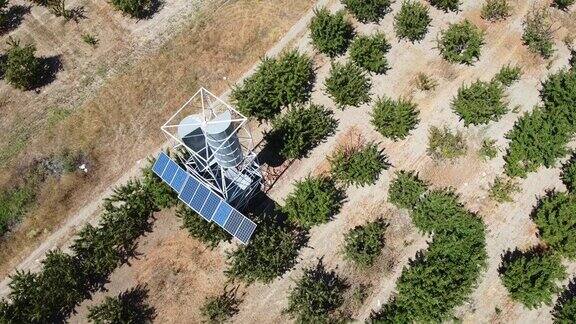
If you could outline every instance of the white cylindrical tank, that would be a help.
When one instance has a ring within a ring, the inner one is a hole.
[[[206,141],[208,145],[214,153],[214,157],[217,163],[223,167],[228,168],[234,167],[240,164],[243,159],[243,155],[241,146],[235,130],[236,125],[231,121],[232,117],[230,111],[225,111],[207,123],[204,130],[206,135]]]
[[[178,128],[178,135],[185,145],[203,158],[204,159],[194,158],[194,161],[198,164],[201,169],[205,168],[207,164],[207,159],[210,154],[209,148],[206,144],[205,137],[202,128],[202,117],[197,115],[190,115],[181,120]]]

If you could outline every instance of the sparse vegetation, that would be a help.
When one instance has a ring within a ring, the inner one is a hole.
[[[206,298],[204,305],[200,309],[202,315],[207,323],[224,323],[239,312],[239,304],[241,303],[241,299],[237,295],[237,287],[229,290],[226,286],[222,294],[215,296]]]
[[[573,194],[569,194],[561,192],[550,192],[540,199],[537,206],[532,214],[532,218],[539,230],[540,237],[544,243],[554,251],[565,257],[572,259],[576,259],[576,219],[573,218],[576,213],[576,198]]]
[[[88,319],[92,322],[100,324],[129,323],[151,323],[155,316],[155,312],[154,308],[145,303],[148,295],[148,289],[138,286],[121,293],[116,297],[106,296],[103,302],[97,306],[89,307]]]
[[[186,229],[191,237],[194,237],[212,249],[216,248],[221,241],[230,241],[233,237],[219,226],[213,222],[208,222],[187,206],[181,203],[175,214],[180,218],[181,218],[183,223],[182,227]]]
[[[8,41],[9,49],[7,50],[6,59],[1,69],[4,71],[4,77],[9,84],[18,89],[25,90],[29,90],[35,88],[39,83],[42,76],[43,70],[41,59],[35,56],[36,49],[34,45],[30,44],[25,45],[21,45],[19,40],[11,38]]]
[[[284,310],[290,317],[294,318],[300,323],[318,323],[329,322],[335,310],[343,304],[344,300],[343,294],[347,288],[347,284],[345,280],[339,276],[332,270],[327,270],[321,259],[315,266],[304,269],[304,273],[300,279],[296,282],[296,285],[290,293],[288,299],[288,307]]]
[[[384,236],[387,226],[386,222],[381,218],[361,226],[357,226],[349,231],[345,236],[344,246],[343,250],[344,258],[352,262],[357,266],[361,268],[369,267],[373,265],[376,258],[380,255],[385,243]]]
[[[82,38],[83,42],[93,47],[95,47],[98,45],[99,41],[99,40],[95,35],[88,33],[84,33],[86,34],[82,34]]]
[[[234,87],[232,91],[232,97],[233,101],[242,113],[260,120],[268,120],[280,113],[281,109],[285,107],[303,104],[309,100],[314,82],[315,74],[311,59],[307,56],[296,51],[289,51],[277,58],[264,58],[253,75],[244,80],[242,85]]]
[[[371,115],[372,119],[371,122],[378,132],[384,136],[396,140],[405,139],[409,134],[417,125],[419,121],[418,117],[419,113],[417,109],[417,105],[411,101],[404,99],[394,100],[387,98],[381,98],[376,102]]]
[[[133,18],[140,19],[148,18],[154,13],[155,9],[155,2],[152,0],[111,0],[110,4],[111,3],[116,9],[121,11],[125,14]]]
[[[378,33],[371,36],[359,36],[355,38],[350,47],[350,57],[354,63],[370,72],[381,74],[385,73],[389,69],[389,65],[386,56],[391,47],[386,39],[385,35],[381,33]]]
[[[576,152],[571,157],[562,167],[561,177],[562,181],[568,190],[568,191],[572,193],[576,193]]]
[[[521,190],[516,180],[512,178],[497,176],[494,181],[490,187],[489,192],[489,197],[498,203],[513,202],[512,195],[521,191]]]
[[[507,102],[503,100],[505,95],[503,87],[498,82],[485,82],[478,80],[469,86],[464,86],[459,89],[457,95],[452,102],[452,108],[456,114],[458,114],[466,126],[472,125],[487,124],[492,121],[498,121],[502,116],[508,112]]]
[[[499,151],[499,149],[497,145],[496,144],[496,140],[487,138],[488,139],[484,139],[478,153],[480,157],[484,159],[486,161],[490,160],[494,158],[498,155]]]
[[[445,12],[452,11],[458,11],[460,6],[461,2],[460,0],[429,0],[430,3],[435,7],[442,10],[447,11]]]
[[[475,61],[479,59],[484,42],[484,32],[467,20],[461,22],[452,24],[445,30],[440,33],[437,46],[443,58],[448,61],[454,63],[458,63],[472,65]]]
[[[427,190],[428,184],[419,178],[415,172],[402,170],[395,173],[395,179],[391,182],[388,194],[388,200],[399,208],[413,209]]]
[[[494,77],[494,80],[499,82],[503,85],[508,87],[510,86],[515,82],[519,80],[522,74],[522,71],[520,67],[516,66],[507,65],[502,67],[498,74]]]
[[[335,179],[346,185],[364,186],[374,184],[383,170],[389,167],[386,156],[376,143],[370,143],[362,146],[341,146],[329,159],[331,167],[331,172]]]
[[[407,39],[412,42],[414,42],[423,40],[428,31],[429,26],[432,20],[429,15],[428,8],[423,4],[419,2],[411,0],[404,0],[401,9],[395,17],[394,26],[396,34],[399,39]]]
[[[345,5],[346,9],[353,13],[358,20],[363,23],[372,22],[376,23],[387,14],[390,10],[392,0],[342,0],[343,4]]]
[[[294,191],[285,199],[285,205],[283,209],[286,213],[290,221],[304,228],[310,228],[313,226],[325,223],[331,220],[334,215],[338,213],[341,207],[344,193],[337,187],[332,179],[324,176],[317,177],[308,177],[303,180],[296,182]]]
[[[467,145],[463,135],[460,131],[452,132],[448,127],[439,128],[434,126],[430,128],[428,138],[428,153],[432,158],[437,160],[454,159],[466,154],[467,149]]]
[[[438,82],[431,76],[421,72],[416,75],[415,81],[416,85],[416,86],[419,90],[424,91],[428,91],[435,90],[438,85]]]
[[[511,15],[512,7],[508,0],[486,0],[486,2],[482,8],[481,15],[483,19],[493,22],[507,19]]]
[[[370,101],[370,97],[371,81],[363,70],[355,64],[350,62],[343,64],[337,62],[332,64],[329,77],[325,81],[325,86],[327,94],[332,98],[340,109],[343,109],[347,106],[357,107]]]
[[[525,252],[517,250],[513,251],[509,251],[503,255],[503,260],[499,270],[504,285],[508,290],[510,297],[520,302],[530,309],[536,308],[544,304],[551,305],[553,295],[559,292],[558,282],[566,278],[566,271],[558,256],[549,252],[539,251],[538,249],[535,249]]]
[[[308,152],[334,133],[338,123],[331,111],[322,106],[316,105],[311,105],[308,107],[296,107],[290,110],[285,114],[280,116],[273,120],[271,130],[265,134],[265,138],[270,145],[277,147],[278,151],[284,158],[295,159],[306,156]]]
[[[310,28],[312,43],[318,51],[331,57],[335,57],[344,53],[353,37],[354,30],[351,24],[347,22],[344,16],[344,12],[340,11],[332,15],[326,8],[323,8],[315,11],[315,15],[310,24]]]
[[[545,58],[550,58],[554,52],[554,45],[553,34],[552,19],[548,8],[544,7],[534,7],[526,16],[524,22],[524,31],[522,37],[524,44],[528,46],[528,49],[532,52],[540,55]]]

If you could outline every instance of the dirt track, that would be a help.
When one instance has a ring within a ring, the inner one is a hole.
[[[371,283],[373,287],[368,300],[354,315],[361,320],[392,295],[395,282],[409,258],[426,245],[426,238],[419,235],[411,224],[409,216],[386,202],[386,194],[391,176],[396,169],[414,169],[437,187],[452,186],[460,193],[468,208],[480,215],[487,225],[488,265],[469,303],[459,308],[455,314],[466,322],[499,322],[532,323],[551,322],[549,305],[530,311],[508,298],[497,274],[501,253],[508,248],[524,248],[537,244],[536,229],[528,216],[539,195],[549,188],[563,189],[558,177],[558,170],[540,170],[521,181],[522,193],[515,196],[515,202],[498,206],[486,198],[486,189],[495,176],[502,172],[503,160],[501,156],[486,164],[474,154],[484,137],[496,138],[501,149],[506,147],[504,136],[519,116],[511,111],[500,121],[486,126],[465,128],[450,108],[450,101],[463,82],[470,82],[478,78],[489,80],[505,63],[517,63],[525,69],[522,79],[508,90],[510,107],[520,106],[520,112],[528,111],[539,102],[538,93],[539,83],[549,73],[543,62],[529,54],[520,41],[522,18],[532,2],[516,1],[515,14],[504,23],[487,24],[479,18],[479,5],[467,0],[462,14],[447,14],[432,9],[433,26],[424,41],[419,44],[399,43],[393,38],[391,13],[378,25],[357,25],[357,32],[363,34],[378,30],[385,31],[394,46],[388,56],[392,69],[385,76],[373,76],[373,96],[412,96],[419,106],[421,122],[410,137],[395,143],[381,138],[369,124],[370,105],[338,111],[322,90],[322,83],[328,72],[330,63],[323,56],[316,55],[318,80],[312,101],[334,108],[339,122],[338,133],[313,151],[310,157],[294,163],[269,194],[279,202],[291,191],[293,181],[321,170],[327,156],[351,129],[359,130],[367,140],[378,140],[390,158],[393,167],[382,174],[378,182],[373,186],[349,189],[343,211],[332,222],[312,229],[309,247],[302,251],[299,266],[269,285],[254,285],[246,288],[240,314],[234,318],[234,322],[286,322],[287,318],[281,314],[293,278],[297,278],[301,269],[323,256],[329,266],[338,267],[338,272],[348,277],[351,284]],[[114,294],[136,283],[147,283],[150,290],[150,302],[157,308],[159,322],[195,322],[199,320],[198,308],[206,295],[216,293],[223,285],[224,251],[231,246],[222,246],[214,251],[204,250],[180,230],[172,212],[163,212],[158,217],[153,234],[141,240],[142,257],[112,275],[109,294]],[[387,234],[388,245],[382,258],[374,268],[363,274],[345,264],[337,252],[344,233],[347,229],[381,215],[386,217],[391,225]],[[471,67],[451,65],[442,61],[434,47],[435,35],[450,22],[461,20],[464,15],[487,31],[486,43],[480,61]],[[464,131],[470,148],[468,155],[452,163],[435,163],[426,154],[427,134],[429,127],[446,125]],[[277,53],[284,45],[292,45],[312,54],[305,30],[308,15],[300,21],[270,54]],[[415,92],[412,81],[417,72],[428,72],[439,80],[438,90],[428,93]],[[36,268],[35,260],[64,236],[55,236],[23,264],[23,268]],[[566,48],[558,41],[559,51],[549,70],[554,71],[566,65],[568,54]],[[82,322],[86,306],[103,298],[99,293],[92,302],[83,304],[73,322]],[[96,203],[75,217],[88,219]],[[576,272],[576,264],[570,262],[568,269],[571,276]],[[556,39],[561,39],[566,30],[558,30]],[[341,7],[331,1],[332,10]],[[395,12],[401,3],[397,1],[393,6]],[[496,306],[503,312],[496,315]],[[137,166],[130,173],[137,174]]]

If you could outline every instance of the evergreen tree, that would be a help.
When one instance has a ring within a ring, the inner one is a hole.
[[[36,49],[34,45],[30,44],[22,46],[19,41],[12,38],[9,38],[8,42],[9,48],[6,55],[6,59],[2,67],[6,81],[17,89],[26,90],[32,89],[38,85],[42,76],[43,70],[41,59],[36,57],[35,56]]]
[[[315,10],[315,15],[310,24],[310,28],[312,43],[318,51],[327,55],[332,58],[342,54],[346,51],[354,33],[354,30],[351,24],[347,22],[342,11],[332,14],[325,7],[319,10]]]
[[[372,22],[377,23],[384,15],[390,11],[390,7],[392,2],[391,0],[342,0],[343,3],[348,11],[352,12],[359,21],[363,23]]]
[[[419,2],[411,0],[404,0],[400,10],[394,19],[394,26],[396,34],[399,39],[407,39],[412,42],[420,41],[423,40],[428,31],[429,26],[432,20],[429,15],[429,10],[425,5]]]
[[[385,35],[381,33],[378,33],[371,36],[359,36],[355,38],[350,47],[350,57],[354,63],[370,72],[381,74],[385,73],[389,69],[389,65],[386,56],[391,47],[386,39]]]
[[[386,156],[376,143],[370,143],[361,147],[340,147],[333,156],[329,158],[331,166],[331,171],[335,179],[346,185],[364,186],[374,184],[377,180],[381,172],[389,167]]]
[[[413,209],[427,190],[428,185],[425,181],[421,180],[415,172],[402,170],[395,173],[395,179],[391,182],[388,194],[388,200],[395,205],[400,208]]]
[[[115,297],[106,296],[103,302],[98,305],[94,306],[88,308],[89,312],[87,317],[91,322],[101,324],[113,324],[117,323],[130,324],[151,323],[155,315],[155,309],[147,304],[146,300],[148,296],[148,291],[145,287],[137,286],[121,293]]]
[[[419,121],[418,116],[419,112],[416,104],[409,100],[405,99],[394,100],[387,98],[381,98],[376,102],[371,115],[372,119],[371,122],[379,133],[386,137],[396,140],[405,139],[409,134],[417,125]]]
[[[429,0],[430,3],[437,8],[446,11],[444,12],[453,11],[458,11],[459,9],[460,3],[461,5],[460,0]]]
[[[448,61],[454,63],[458,63],[472,65],[480,56],[482,47],[484,44],[484,32],[467,20],[461,22],[452,24],[445,30],[440,33],[437,46],[443,58]]]
[[[478,80],[469,86],[464,86],[459,89],[457,95],[452,102],[452,108],[460,117],[464,122],[465,126],[473,125],[486,124],[492,121],[498,121],[502,116],[508,112],[507,102],[503,100],[504,94],[504,90],[500,83],[494,82],[485,82]]]
[[[344,109],[347,106],[357,107],[370,101],[370,97],[371,81],[363,70],[355,64],[350,62],[343,64],[337,62],[332,64],[329,77],[325,81],[326,92],[334,101],[340,109]]]
[[[180,204],[178,209],[176,212],[177,217],[181,218],[183,222],[182,227],[186,229],[191,236],[206,244],[209,248],[214,249],[223,241],[231,241],[232,236],[214,222],[208,222],[191,209],[184,204]]]
[[[576,215],[576,197],[571,194],[560,192],[550,192],[540,199],[538,205],[532,214],[532,218],[539,230],[540,237],[548,247],[565,257],[572,259],[576,259],[576,220],[574,216]]]
[[[379,219],[361,226],[357,226],[350,230],[345,236],[343,252],[344,258],[352,262],[357,266],[361,268],[369,267],[373,265],[376,258],[380,255],[385,243],[384,236],[387,226],[388,226],[383,219]]]

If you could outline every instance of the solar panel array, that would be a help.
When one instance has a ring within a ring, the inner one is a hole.
[[[153,172],[157,175],[174,190],[178,193],[178,198],[208,222],[213,221],[239,240],[244,244],[247,244],[256,227],[255,223],[243,215],[205,185],[199,181],[162,152],[158,157],[152,168]]]

